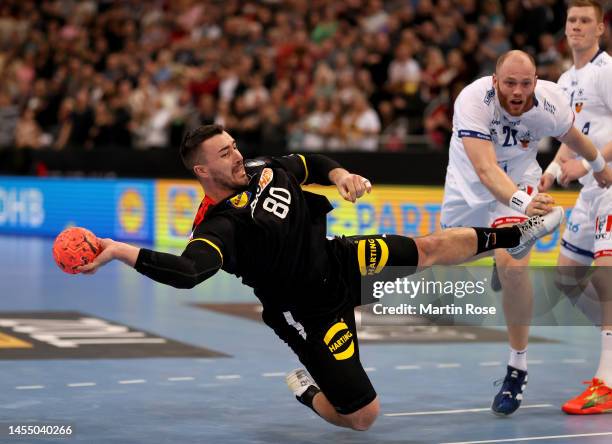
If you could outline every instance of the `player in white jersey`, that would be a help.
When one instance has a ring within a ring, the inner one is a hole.
[[[477,80],[463,89],[455,103],[452,134],[441,219],[442,227],[468,226],[476,223],[498,227],[522,221],[535,214],[545,214],[553,210],[551,195],[535,193],[542,172],[536,160],[537,143],[542,137],[553,136],[590,161],[596,161],[599,151],[573,124],[573,114],[560,87],[551,82],[537,81],[535,64],[532,57],[521,51],[511,51],[498,58],[495,75]],[[492,405],[493,412],[500,415],[509,415],[519,407],[527,380],[526,352],[533,301],[533,293],[526,269],[529,259],[529,249],[520,252],[504,251],[495,255],[503,290],[503,303],[508,331],[511,353],[504,382]],[[595,175],[602,185],[612,183],[612,170],[606,168]]]
[[[612,159],[611,146],[605,147],[612,139],[612,58],[599,48],[599,38],[604,33],[603,12],[599,3],[591,0],[582,0],[569,3],[565,32],[573,55],[574,65],[560,77],[558,82],[565,92],[576,117],[576,126],[582,130],[602,152],[608,162]],[[563,185],[579,177],[583,187],[564,231],[558,263],[560,272],[567,284],[569,275],[577,276],[577,267],[589,265],[593,262],[597,266],[612,266],[612,188],[607,189],[598,187],[588,163],[580,159],[570,159],[572,153],[567,147],[562,146],[551,164],[542,176],[540,190],[548,190],[556,178]],[[588,303],[602,317],[597,321],[602,326],[602,343],[599,367],[585,392],[565,403],[562,408],[568,414],[588,414],[612,412],[612,309],[610,299],[612,291],[609,278],[603,278],[607,269],[600,269],[593,276],[591,285],[585,285],[585,294],[576,302],[589,311]]]

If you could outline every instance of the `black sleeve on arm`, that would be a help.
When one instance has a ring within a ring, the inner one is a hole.
[[[181,256],[141,248],[134,268],[144,275],[158,282],[178,288],[192,288],[215,274],[222,267],[222,257],[220,251],[205,242],[191,242]]]
[[[287,156],[272,158],[285,169],[293,174],[297,178],[301,185],[313,183],[324,185],[332,185],[329,179],[329,172],[336,168],[341,168],[340,164],[329,157],[319,154],[295,154]]]
[[[318,154],[305,154],[304,156],[308,170],[308,176],[306,179],[305,184],[310,183],[316,183],[322,185],[332,185],[332,183],[329,179],[329,172],[337,168],[342,168],[340,164],[334,160],[324,155]]]

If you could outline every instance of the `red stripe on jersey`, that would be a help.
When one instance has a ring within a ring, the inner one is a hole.
[[[611,232],[612,230],[612,215],[608,215],[607,217],[606,228],[606,232]]]
[[[612,250],[600,250],[596,252],[595,251],[594,258],[609,256],[612,256]]]
[[[501,225],[508,224],[517,224],[522,222],[528,219],[527,217],[519,216],[514,216],[510,217],[502,217],[495,219],[493,223],[491,225],[492,228],[495,228]]]
[[[206,195],[205,196],[200,205],[196,214],[193,225],[193,229],[199,225],[202,221],[209,207],[215,205],[215,202],[210,198]]]

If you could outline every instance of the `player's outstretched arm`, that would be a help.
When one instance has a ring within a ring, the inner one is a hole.
[[[88,274],[93,274],[102,266],[113,260],[119,260],[134,268],[139,272],[158,282],[178,288],[192,288],[215,274],[222,266],[222,260],[221,253],[205,242],[190,243],[181,256],[137,247],[110,239],[101,239],[102,251],[92,262],[81,267],[79,271]]]
[[[561,167],[560,175],[558,180],[561,185],[566,186],[572,181],[580,178],[589,173],[592,169],[591,163],[584,159],[579,160],[567,160],[562,162]],[[600,151],[605,161],[608,162],[612,161],[612,142],[608,142]]]
[[[552,205],[554,202],[551,196],[541,193],[532,198],[525,191],[520,191],[507,174],[502,170],[498,164],[493,146],[490,141],[469,137],[463,137],[462,141],[467,155],[471,162],[480,180],[497,200],[529,216],[546,214],[552,210]]]
[[[563,136],[559,138],[559,140],[585,159],[589,164],[593,172],[593,176],[601,187],[608,188],[612,183],[612,171],[607,165],[603,155],[597,149],[590,139],[589,139],[576,128],[573,125],[568,132]]]
[[[353,174],[342,168],[335,168],[329,172],[330,181],[335,184],[341,196],[346,200],[354,203],[359,198],[363,196],[366,192],[370,193],[372,189],[372,185],[368,179],[356,174]]]
[[[354,202],[365,194],[371,192],[372,186],[369,180],[359,175],[350,173],[334,160],[324,155],[318,154],[298,154],[295,155],[273,158],[273,160],[289,171],[300,181],[302,185],[314,183],[322,185],[336,185],[341,196],[347,201]]]
[[[561,177],[563,173],[562,168],[563,164],[572,160],[577,154],[564,144],[561,144],[552,162],[548,166],[541,176],[538,187],[538,192],[546,192],[551,188],[556,180],[561,186],[562,184]]]
[[[140,248],[122,242],[118,242],[108,238],[103,239],[99,239],[102,251],[93,261],[86,265],[80,267],[78,270],[85,274],[93,274],[102,266],[115,259],[123,262],[132,267],[134,267],[140,251]]]

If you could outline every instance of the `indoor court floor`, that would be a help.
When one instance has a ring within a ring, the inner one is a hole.
[[[363,362],[381,398],[381,416],[368,432],[355,432],[330,426],[296,401],[284,383],[284,374],[300,365],[289,349],[268,327],[243,315],[227,314],[234,307],[250,307],[256,301],[250,290],[223,272],[193,290],[178,290],[157,284],[119,263],[110,264],[93,276],[68,276],[55,267],[51,252],[51,240],[1,236],[0,241],[0,355],[1,363],[0,442],[149,443],[454,443],[535,442],[600,444],[612,442],[612,415],[574,417],[563,414],[559,405],[582,390],[581,382],[593,376],[600,346],[598,329],[590,327],[535,327],[532,335],[547,339],[530,345],[529,383],[522,408],[510,418],[493,417],[488,407],[497,389],[492,382],[504,376],[508,345],[500,340],[484,342],[469,338],[462,342],[409,343],[361,343],[360,348]],[[71,424],[74,434],[63,439],[8,435],[8,425]],[[201,308],[198,304],[223,304],[226,312]]]

